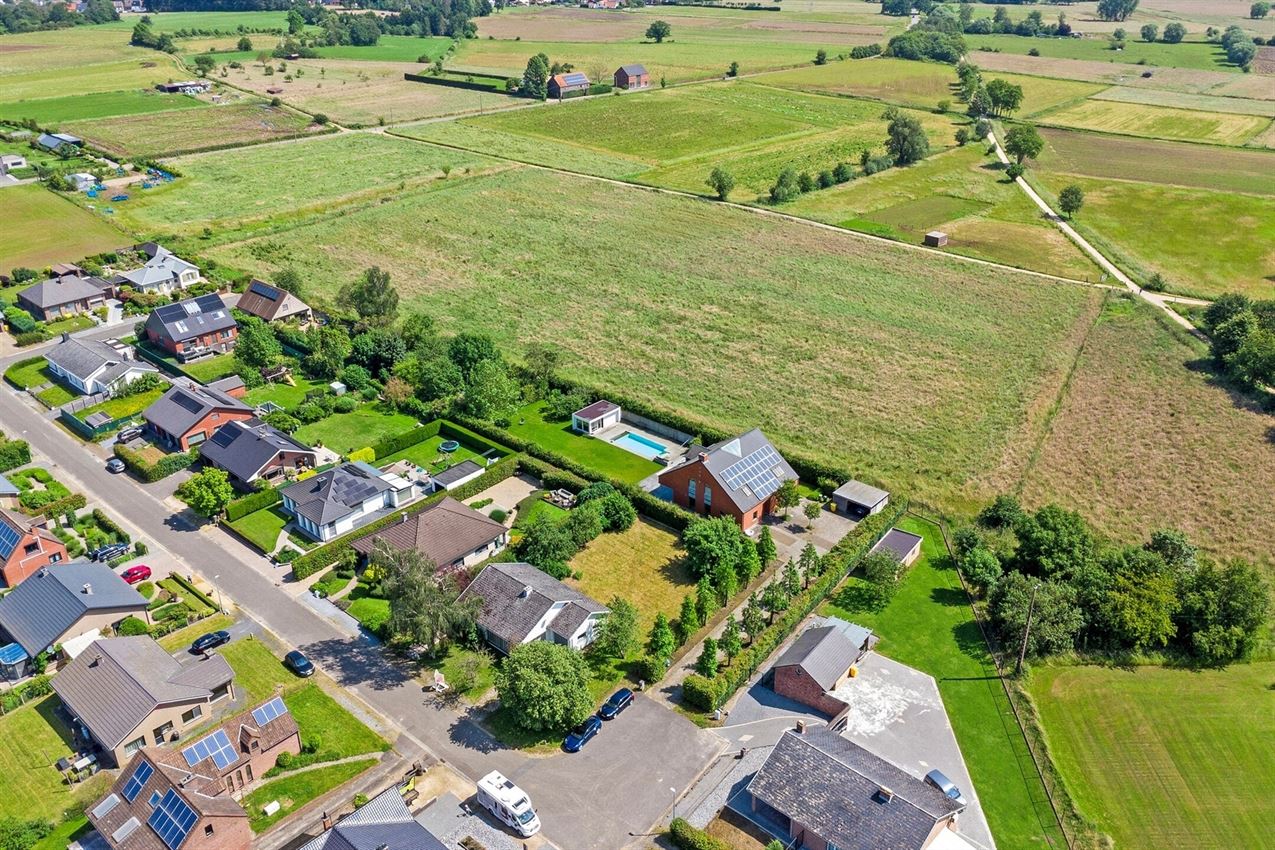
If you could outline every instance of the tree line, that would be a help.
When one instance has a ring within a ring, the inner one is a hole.
[[[53,3],[37,5],[29,0],[21,0],[21,2],[0,4],[0,34],[14,34],[103,23],[119,20],[119,16],[110,0],[88,0],[82,12],[72,11],[63,3]]]
[[[1220,369],[1232,379],[1248,389],[1262,392],[1269,408],[1275,410],[1275,396],[1271,395],[1275,387],[1275,300],[1254,300],[1240,293],[1227,293],[1215,300],[1205,311],[1201,327],[1209,337],[1212,356]]]

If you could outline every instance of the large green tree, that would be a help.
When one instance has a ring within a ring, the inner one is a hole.
[[[651,23],[645,32],[645,37],[654,41],[657,43],[661,43],[671,35],[671,25],[662,20],[656,20]]]
[[[1028,159],[1035,159],[1043,149],[1044,141],[1034,126],[1023,124],[1012,128],[1005,134],[1004,147],[1006,152],[1009,156],[1013,157],[1020,166]]]
[[[899,113],[892,118],[887,127],[886,151],[892,156],[896,165],[905,166],[919,161],[928,155],[930,149],[928,138],[918,119],[908,114]]]
[[[306,333],[306,343],[310,350],[304,361],[307,369],[315,376],[321,378],[333,378],[342,370],[352,350],[351,339],[344,329],[334,324],[311,327]]]
[[[354,311],[367,325],[381,327],[392,325],[397,316],[399,295],[392,283],[389,272],[374,266],[369,268],[356,280],[343,286],[338,292],[337,302],[342,308]]]
[[[677,640],[666,615],[661,612],[657,614],[648,637],[647,646],[647,652],[652,656],[659,659],[666,660],[671,656],[677,646]]]
[[[177,497],[183,501],[198,515],[211,518],[221,515],[234,497],[234,490],[225,471],[215,468],[208,468],[185,481],[176,490]]]
[[[255,316],[244,316],[239,322],[238,335],[234,351],[234,358],[249,367],[260,368],[273,364],[282,354],[282,346],[268,323]]]
[[[1009,573],[997,583],[990,596],[989,609],[994,626],[1003,645],[1016,650],[1021,644],[1031,609],[1031,629],[1027,644],[1027,655],[1036,657],[1054,654],[1072,649],[1085,618],[1076,603],[1076,590],[1060,582],[1042,581],[1017,573]],[[1035,604],[1031,603],[1033,587],[1038,581]]]
[[[479,419],[493,420],[510,416],[517,407],[520,397],[520,390],[517,384],[510,376],[502,361],[498,360],[483,360],[474,367],[470,375],[464,394],[465,410]]]
[[[527,730],[540,732],[563,731],[582,722],[593,710],[594,702],[588,688],[589,675],[586,663],[580,654],[567,646],[546,641],[535,641],[515,647],[501,665],[496,678],[496,686],[502,707],[517,725]]]
[[[524,72],[520,88],[520,93],[527,97],[543,100],[547,99],[550,63],[546,54],[540,52],[529,59]]]
[[[623,659],[638,645],[638,612],[633,603],[616,595],[608,603],[609,613],[604,619],[598,636],[591,647],[592,651],[606,657]]]
[[[370,560],[381,578],[382,589],[389,602],[390,612],[386,627],[392,636],[407,638],[413,643],[434,649],[471,633],[481,610],[481,600],[474,596],[462,598],[453,573],[437,571],[436,565],[415,549],[402,550],[378,543]]]

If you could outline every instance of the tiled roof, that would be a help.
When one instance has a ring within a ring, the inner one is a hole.
[[[219,295],[212,293],[155,308],[146,320],[146,332],[152,336],[159,336],[174,342],[181,342],[230,328],[237,327],[237,323]]]
[[[345,463],[307,479],[285,487],[280,492],[283,497],[292,501],[298,514],[321,526],[337,520],[349,514],[365,501],[377,494],[392,489],[392,485],[379,476],[378,471],[374,468],[356,463]]]
[[[309,307],[299,298],[287,291],[253,279],[247,290],[240,297],[236,305],[237,309],[268,321],[272,321],[308,311]]]
[[[563,608],[549,625],[556,633],[563,634],[571,619],[579,617],[576,628],[591,614],[608,612],[608,608],[531,565],[523,563],[493,563],[486,567],[463,592],[462,596],[478,596],[484,602],[478,625],[504,640],[512,647],[525,641],[543,617],[559,602],[574,603]],[[556,617],[568,617],[559,625]],[[577,609],[568,614],[570,608]]]
[[[687,453],[685,463],[699,463],[714,480],[717,488],[728,495],[741,512],[746,512],[767,499],[783,480],[797,480],[798,476],[759,429],[753,429],[737,437],[722,441],[706,448],[694,446]],[[706,456],[702,461],[698,457],[702,452]],[[758,492],[764,481],[765,487]]]
[[[362,554],[370,554],[380,540],[396,550],[416,549],[437,566],[447,566],[506,533],[503,525],[450,497],[446,497],[416,514],[354,542],[353,547]]]
[[[222,410],[240,413],[250,413],[253,409],[243,402],[212,386],[194,386],[188,387],[175,385],[143,411],[143,419],[169,434],[181,436],[214,410]]]
[[[855,644],[846,631],[834,625],[824,625],[809,628],[798,637],[775,663],[774,667],[799,666],[825,690],[830,690],[858,659],[862,651],[862,644]]]
[[[100,610],[145,610],[147,601],[105,564],[89,562],[73,562],[43,568],[23,581],[0,601],[0,626],[33,657],[54,643],[88,612]]]
[[[254,418],[242,421],[233,421],[221,426],[211,437],[199,446],[200,457],[229,472],[243,481],[249,481],[260,472],[262,468],[282,452],[307,452],[314,456],[314,450],[258,419]]]
[[[342,819],[331,829],[303,845],[300,850],[401,850],[445,850],[445,845],[414,818],[397,788],[391,787],[370,800],[351,814]]]
[[[19,299],[42,308],[50,308],[75,303],[82,300],[100,297],[108,286],[106,282],[94,277],[85,278],[74,275],[65,275],[40,282],[21,290],[18,294]]]

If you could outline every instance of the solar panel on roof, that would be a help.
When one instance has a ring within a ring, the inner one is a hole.
[[[281,294],[279,290],[266,284],[259,282],[253,282],[250,287],[250,292],[257,294],[272,301],[278,299]]]
[[[5,523],[0,523],[0,558],[7,559],[12,553],[22,536],[21,532]]]
[[[781,482],[776,470],[782,461],[777,452],[770,445],[764,445],[730,466],[722,474],[722,478],[733,491],[747,486],[758,499],[764,499],[779,489]]]
[[[151,776],[153,772],[153,766],[148,762],[142,761],[132,775],[121,792],[122,796],[129,802],[133,802],[146,782]]]
[[[196,813],[173,789],[169,789],[148,820],[148,824],[156,833],[170,850],[178,850],[187,837],[198,819]]]
[[[197,413],[203,410],[205,405],[188,393],[179,390],[171,395],[170,400],[189,412],[193,413]]]
[[[263,726],[289,711],[280,697],[274,697],[268,702],[252,711],[252,716],[259,726]]]
[[[208,758],[212,758],[218,769],[223,770],[237,761],[238,755],[233,748],[225,731],[220,729],[181,751],[188,765],[192,767]]]
[[[230,427],[235,423],[228,423],[227,425],[220,428],[212,435],[211,442],[218,446],[225,448],[235,441],[238,434],[238,429]]]
[[[183,307],[187,315],[194,315],[200,312],[201,308],[197,301],[181,302]]]

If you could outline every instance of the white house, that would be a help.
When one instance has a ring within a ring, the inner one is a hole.
[[[24,156],[13,154],[0,155],[0,174],[7,174],[14,170],[27,167],[27,161]]]
[[[288,486],[280,491],[284,510],[293,516],[298,527],[308,536],[319,541],[326,542],[347,533],[377,517],[382,510],[406,504],[412,497],[412,482],[390,473],[384,473],[367,463],[349,462]]]
[[[47,351],[44,356],[53,374],[79,392],[86,395],[109,391],[116,387],[125,385],[146,374],[158,374],[158,370],[149,364],[136,360],[133,348],[116,340],[99,341],[90,339],[78,339],[64,333],[60,342]]]
[[[140,292],[170,294],[175,290],[184,289],[200,281],[201,275],[198,267],[182,259],[156,243],[147,243],[139,247],[150,258],[142,267],[120,274],[115,282],[120,286],[127,285]]]
[[[622,410],[620,406],[609,401],[599,400],[572,414],[572,426],[574,430],[586,434],[596,434],[620,423],[622,414]]]
[[[521,563],[492,563],[480,573],[461,595],[481,598],[483,607],[478,619],[479,632],[492,647],[506,654],[514,647],[537,640],[546,640],[582,651],[597,638],[601,623],[609,611],[607,607],[529,564]]]
[[[72,183],[76,191],[85,191],[91,188],[98,182],[94,175],[87,173],[74,173],[66,176],[66,179]]]

